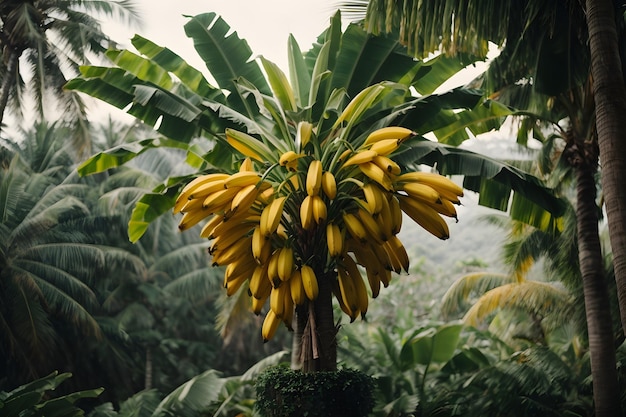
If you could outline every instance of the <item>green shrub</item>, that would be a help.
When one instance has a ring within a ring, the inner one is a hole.
[[[272,367],[260,375],[256,383],[257,400],[256,405],[263,417],[365,417],[372,411],[374,404],[373,394],[374,384],[371,377],[357,370],[345,369],[334,371],[307,373],[291,370],[285,367]]]

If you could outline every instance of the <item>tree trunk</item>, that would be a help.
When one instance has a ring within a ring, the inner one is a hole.
[[[305,305],[296,306],[295,310],[294,331],[292,342],[291,365],[291,369],[296,370],[302,369],[303,363],[303,341],[304,331],[306,327],[308,316],[308,303],[303,304]]]
[[[577,192],[576,212],[577,222],[577,237],[580,267],[582,278],[589,343],[595,413],[596,417],[610,417],[620,415],[620,407],[616,366],[616,357],[607,284],[603,271],[603,260],[598,230],[598,219],[596,202],[596,189],[594,175],[596,169],[582,160],[575,168],[577,182],[576,186]]]
[[[318,277],[319,293],[318,298],[313,302],[308,302],[308,308],[307,321],[302,340],[303,358],[303,372],[328,371],[337,371],[337,353],[336,336],[337,330],[335,326],[333,317],[332,294],[332,281],[333,277],[332,273],[324,273],[316,271],[316,276]]]
[[[153,366],[152,351],[152,347],[148,346],[146,350],[145,376],[144,387],[145,390],[149,390],[152,389],[153,381]]]
[[[4,118],[4,114],[7,106],[11,88],[11,84],[14,80],[13,81],[13,77],[17,69],[17,67],[19,56],[17,52],[13,51],[9,57],[6,66],[7,68],[2,81],[2,85],[0,87],[0,133],[2,130],[2,123]]]
[[[626,90],[622,73],[622,65],[619,52],[613,2],[609,0],[587,0],[587,22],[589,34],[596,118],[596,125],[600,155],[602,179],[602,186],[605,202],[620,310],[622,329],[626,335],[626,187],[626,122]]]

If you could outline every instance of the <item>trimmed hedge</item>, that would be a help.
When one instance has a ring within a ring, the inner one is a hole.
[[[292,370],[284,366],[270,368],[262,373],[256,381],[256,391],[257,397],[256,406],[263,417],[365,417],[371,412],[374,406],[373,392],[374,388],[374,383],[371,377],[359,371],[350,369],[334,371],[307,373]]]

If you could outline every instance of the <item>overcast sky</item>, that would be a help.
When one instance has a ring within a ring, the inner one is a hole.
[[[194,50],[190,39],[186,37],[183,26],[190,20],[183,15],[191,16],[207,12],[214,12],[221,16],[241,37],[247,40],[255,56],[262,55],[278,64],[283,70],[287,70],[287,41],[289,34],[293,34],[303,51],[308,50],[315,39],[327,26],[338,4],[332,0],[262,0],[181,0],[173,1],[135,0],[144,22],[143,27],[137,28],[126,28],[122,25],[108,24],[104,27],[106,33],[125,46],[130,46],[129,40],[136,33],[162,46],[168,47],[194,66],[203,65]]]

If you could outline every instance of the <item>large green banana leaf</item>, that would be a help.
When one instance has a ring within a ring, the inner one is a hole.
[[[469,137],[468,131],[477,134],[497,127],[512,110],[484,100],[478,91],[458,88],[446,93],[415,97],[408,94],[410,88],[430,92],[457,70],[465,67],[467,58],[440,57],[427,63],[409,58],[397,41],[387,37],[368,34],[355,24],[342,31],[339,13],[332,19],[331,24],[309,51],[302,53],[293,37],[289,41],[289,53],[291,91],[287,90],[286,78],[273,64],[263,60],[269,79],[265,77],[258,60],[251,60],[252,53],[247,43],[238,37],[223,20],[212,12],[192,17],[184,28],[218,87],[213,87],[203,75],[170,50],[137,36],[132,40],[140,55],[124,51],[109,51],[114,67],[83,67],[81,77],[69,82],[66,88],[83,92],[122,109],[157,129],[167,140],[150,139],[132,146],[123,146],[97,154],[78,167],[81,175],[98,172],[121,165],[150,147],[171,146],[187,149],[189,158],[199,170],[230,169],[234,153],[224,140],[224,128],[232,127],[250,134],[280,150],[280,143],[271,140],[275,135],[290,136],[298,120],[309,120],[316,125],[316,135],[323,136],[334,129],[347,102],[366,88],[377,85],[381,92],[370,97],[370,106],[351,121],[355,126],[349,134],[358,136],[385,125],[403,125],[423,134],[433,132],[442,142],[457,146]],[[417,140],[397,159],[403,166],[436,165],[442,174],[466,175],[465,185],[468,189],[481,192],[481,204],[508,210],[511,190],[513,195],[511,210],[518,219],[545,226],[561,213],[558,201],[536,178],[500,162],[440,143]],[[168,182],[140,200],[131,220],[130,234],[134,241],[141,236],[150,222],[171,208],[176,190],[190,178],[180,178]],[[199,146],[196,138],[203,137],[208,145]],[[293,101],[299,108],[293,112]]]

